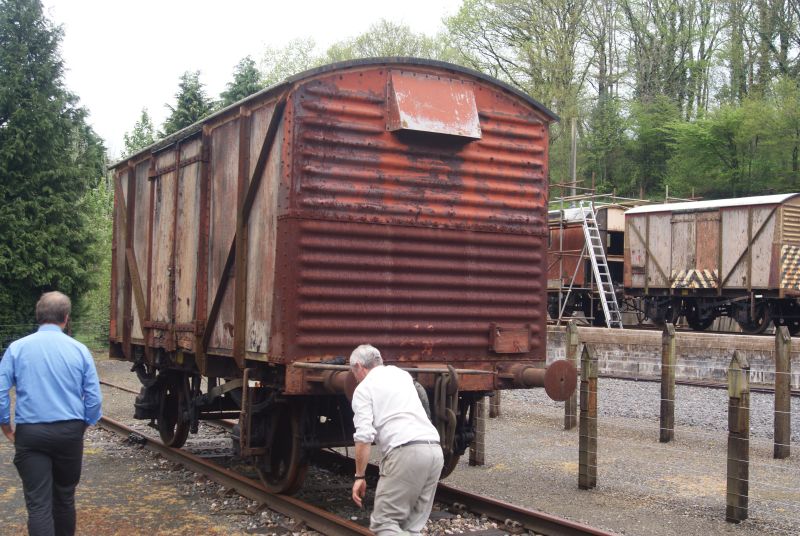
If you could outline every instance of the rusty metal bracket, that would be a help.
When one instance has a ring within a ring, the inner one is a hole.
[[[267,450],[263,447],[252,447],[251,442],[252,419],[251,402],[251,388],[249,382],[250,374],[252,369],[246,368],[243,371],[241,409],[239,421],[240,429],[240,448],[241,456],[245,457],[264,454]]]
[[[458,376],[454,367],[448,364],[448,372],[439,375],[436,380],[434,390],[434,406],[432,414],[436,416],[435,424],[445,456],[453,455],[455,434],[457,426],[458,396]]]

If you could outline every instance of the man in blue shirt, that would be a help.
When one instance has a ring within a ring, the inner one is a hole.
[[[22,480],[28,516],[28,529],[31,536],[48,535],[71,536],[75,533],[76,521],[74,494],[80,478],[85,428],[98,422],[101,415],[101,396],[98,378],[92,356],[85,346],[63,333],[71,311],[71,302],[67,296],[59,292],[49,292],[42,295],[36,306],[36,318],[40,326],[37,332],[11,343],[0,362],[0,430],[15,446],[14,463]],[[9,390],[16,386],[15,431],[10,424],[10,407]]]

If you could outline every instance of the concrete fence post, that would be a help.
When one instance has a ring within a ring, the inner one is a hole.
[[[676,353],[675,328],[672,323],[666,323],[662,336],[661,377],[660,425],[660,435],[659,439],[661,443],[671,442],[674,438],[674,413],[675,391],[675,373]]]
[[[490,398],[489,409],[489,418],[496,418],[500,416],[501,412],[500,406],[501,406],[501,390],[495,390],[492,397]]]
[[[570,320],[566,327],[565,358],[578,368],[578,356],[579,336],[577,324],[574,320]],[[576,427],[577,423],[577,392],[574,392],[565,402],[564,430],[570,430]]]
[[[791,363],[790,355],[791,347],[791,339],[787,326],[780,326],[776,331],[775,346],[774,413],[774,459],[781,459],[788,458],[790,454],[791,422],[791,400],[790,396]]]
[[[485,442],[486,420],[486,398],[482,397],[479,401],[476,402],[475,409],[476,410],[475,417],[476,435],[473,441],[470,445],[469,462],[469,466],[481,466],[485,464]]]
[[[749,431],[750,427],[749,410],[750,399],[749,382],[749,365],[744,354],[736,350],[728,370],[729,424],[727,467],[726,521],[738,523],[748,518],[749,468]]]
[[[588,345],[584,344],[581,363],[580,406],[579,435],[579,489],[591,489],[596,487],[597,475],[597,380],[598,368],[597,361]]]

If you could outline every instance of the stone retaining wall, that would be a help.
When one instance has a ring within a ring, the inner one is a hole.
[[[753,336],[698,332],[676,332],[676,380],[713,381],[726,382],[728,369],[734,350],[743,351],[751,367],[750,379],[754,384],[774,385],[774,364],[775,338],[768,336]],[[584,343],[590,344],[597,357],[600,373],[644,379],[660,378],[662,332],[654,330],[644,330],[579,327],[579,357]],[[548,362],[565,357],[565,328],[561,326],[548,326]],[[793,341],[791,356],[791,385],[793,389],[800,389],[800,345]]]

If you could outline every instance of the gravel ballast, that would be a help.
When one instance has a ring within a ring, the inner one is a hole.
[[[622,534],[650,535],[725,534],[755,535],[770,534],[800,535],[800,399],[792,398],[792,457],[787,460],[772,460],[772,396],[758,393],[751,394],[751,450],[750,519],[739,525],[725,523],[725,485],[727,446],[727,394],[726,390],[680,386],[676,388],[676,429],[674,442],[662,445],[658,440],[660,389],[659,383],[600,379],[598,396],[598,487],[590,491],[578,491],[578,430],[563,431],[563,404],[550,401],[542,390],[503,391],[501,417],[487,420],[485,466],[468,467],[466,454],[445,483],[502,500]],[[244,531],[268,530],[267,526],[299,533],[307,531],[281,518],[262,520],[260,512],[254,515],[230,514],[230,529]],[[138,389],[138,382],[126,363],[105,360],[97,362],[100,377]],[[107,415],[131,416],[131,394],[116,395],[105,389]],[[217,502],[219,524],[227,524],[226,509],[214,492],[189,499],[199,508],[213,510],[212,503]],[[428,534],[458,533],[457,524],[445,515],[428,523]],[[488,526],[477,518],[474,522],[455,520],[475,528]],[[189,477],[172,470],[170,475],[185,483]],[[249,506],[236,504],[234,510],[240,512]],[[179,489],[190,494],[189,486]]]

